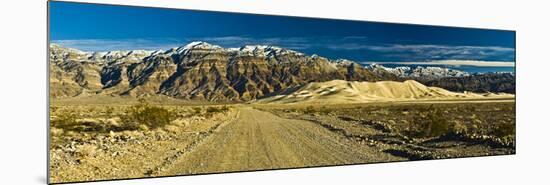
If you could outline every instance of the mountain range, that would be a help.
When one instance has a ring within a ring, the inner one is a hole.
[[[278,47],[257,45],[237,48],[224,48],[204,42],[193,42],[184,46],[163,51],[135,51],[85,52],[52,44],[50,48],[50,87],[51,97],[68,97],[101,94],[111,95],[146,96],[159,94],[178,98],[199,100],[222,101],[245,101],[255,99],[287,88],[306,84],[312,82],[317,82],[337,79],[355,81],[375,81],[391,79],[398,79],[395,75],[386,72],[380,73],[375,73],[354,62],[346,60],[332,60],[316,55],[309,56],[299,52]]]
[[[413,67],[405,66],[401,66],[390,68],[392,67],[386,67],[379,64],[373,63],[365,67],[373,71],[379,71],[377,70],[386,71],[392,73],[402,78],[412,78],[424,80],[432,80],[441,78],[446,77],[461,77],[470,76],[471,74],[467,72],[459,70],[451,69],[443,67],[434,67],[430,66],[426,67],[420,66]]]
[[[469,73],[464,71],[442,67],[435,67],[429,66],[425,67],[421,66],[411,67],[407,66],[389,67],[374,63],[366,67],[374,72],[388,72],[393,74],[402,79],[409,80],[415,80],[429,86],[440,87],[449,90],[458,92],[469,91],[482,93],[487,92],[494,92],[515,93],[515,73],[511,72],[499,72],[477,73]]]
[[[160,95],[183,99],[217,101],[247,101],[278,94],[288,89],[300,87],[315,82],[324,82],[334,80],[375,82],[380,81],[404,81],[412,78],[381,67],[365,67],[353,61],[342,59],[333,60],[316,55],[307,55],[303,53],[275,46],[257,45],[248,45],[237,48],[225,48],[204,42],[193,42],[183,46],[166,50],[148,51],[141,50],[98,52],[86,52],[54,44],[50,45],[49,55],[50,61],[50,97],[55,98],[101,95],[138,97]],[[454,89],[476,91],[475,86],[467,86],[461,85]],[[430,77],[431,85],[436,86],[446,86],[453,83],[437,83]],[[452,76],[444,75],[434,79],[438,80]],[[427,83],[428,79],[420,82]]]

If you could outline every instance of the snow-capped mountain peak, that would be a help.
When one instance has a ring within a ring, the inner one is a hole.
[[[338,59],[333,62],[339,65],[346,66],[357,64],[355,62],[350,60],[344,59]]]
[[[181,48],[182,50],[199,49],[221,49],[221,47],[220,46],[211,44],[206,42],[200,41],[194,41]]]
[[[414,67],[402,66],[395,67],[393,68],[384,66],[376,63],[373,63],[365,67],[373,71],[382,70],[395,74],[396,76],[408,78],[417,78],[434,79],[444,77],[461,77],[471,75],[467,72],[443,67],[436,67],[426,66],[428,67],[418,66]]]
[[[171,49],[170,51],[172,51],[175,53],[180,54],[184,54],[188,53],[188,51],[197,49],[204,50],[210,50],[223,49],[222,47],[215,45],[210,44],[206,42],[200,41],[195,41],[183,46],[176,48]]]
[[[156,51],[152,51],[150,55],[153,56],[151,55],[156,55],[161,54],[165,52],[164,50],[154,50]]]
[[[246,45],[237,49],[235,48],[230,48],[227,50],[231,51],[238,52],[238,54],[243,55],[256,55],[254,56],[262,55],[268,57],[279,55],[293,54],[298,55],[303,55],[302,53],[295,51],[275,46],[269,45]]]

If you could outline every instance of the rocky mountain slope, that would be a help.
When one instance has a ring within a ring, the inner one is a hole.
[[[244,46],[240,48],[224,48],[203,42],[193,42],[188,45],[163,51],[116,51],[89,53],[53,44],[50,47],[50,93],[53,98],[81,96],[90,96],[99,94],[117,96],[137,96],[164,95],[178,98],[198,100],[221,101],[245,101],[254,99],[283,90],[289,87],[294,87],[313,82],[320,82],[338,79],[342,80],[361,81],[396,80],[396,76],[388,72],[379,72],[375,73],[354,62],[346,60],[331,60],[315,55],[310,56],[294,51],[273,46]]]
[[[462,91],[485,92],[499,92],[510,93],[515,94],[516,90],[515,82],[516,82],[514,73],[486,73],[484,74],[473,74],[473,75],[454,78],[452,77],[445,77],[437,79],[431,80],[426,80],[422,82],[427,85],[441,87],[453,91],[462,92]]]
[[[298,88],[290,89],[282,94],[258,100],[257,103],[307,103],[326,104],[330,103],[334,104],[349,103],[358,103],[384,101],[400,101],[423,100],[446,100],[469,99],[483,99],[488,98],[492,99],[499,98],[513,98],[514,95],[503,93],[475,93],[467,92],[461,93],[453,92],[437,87],[429,87],[413,80],[408,80],[403,82],[391,81],[364,82],[337,80],[322,82],[313,82]]]

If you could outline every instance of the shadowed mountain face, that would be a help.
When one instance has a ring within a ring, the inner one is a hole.
[[[384,73],[374,73],[358,64],[347,60],[331,60],[315,55],[310,56],[294,51],[271,46],[244,46],[240,48],[224,48],[202,42],[194,42],[185,46],[164,51],[119,51],[88,53],[55,45],[50,46],[50,87],[51,97],[67,97],[93,95],[97,94],[134,96],[165,95],[178,98],[199,100],[220,101],[244,101],[251,100],[292,87],[303,85],[312,82],[320,82],[334,80],[364,81],[397,80],[396,76],[388,72]]]
[[[444,88],[448,90],[462,92],[462,91],[485,92],[500,92],[511,93],[515,94],[515,75],[510,73],[489,73],[485,74],[477,74],[455,78],[447,77],[431,80],[426,80],[422,82],[425,84],[431,86],[435,86]]]

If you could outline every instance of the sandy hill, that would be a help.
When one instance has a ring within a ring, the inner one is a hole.
[[[409,80],[402,82],[390,81],[368,82],[363,82],[339,80],[333,80],[325,82],[313,82],[303,86],[289,90],[281,95],[277,95],[261,99],[256,102],[261,103],[321,103],[325,104],[336,103],[356,103],[380,101],[400,101],[423,100],[441,100],[464,99],[502,98],[513,98],[515,95],[501,93],[497,94],[493,93],[475,93],[467,92],[461,93],[453,92],[437,87],[429,87],[413,80]]]

